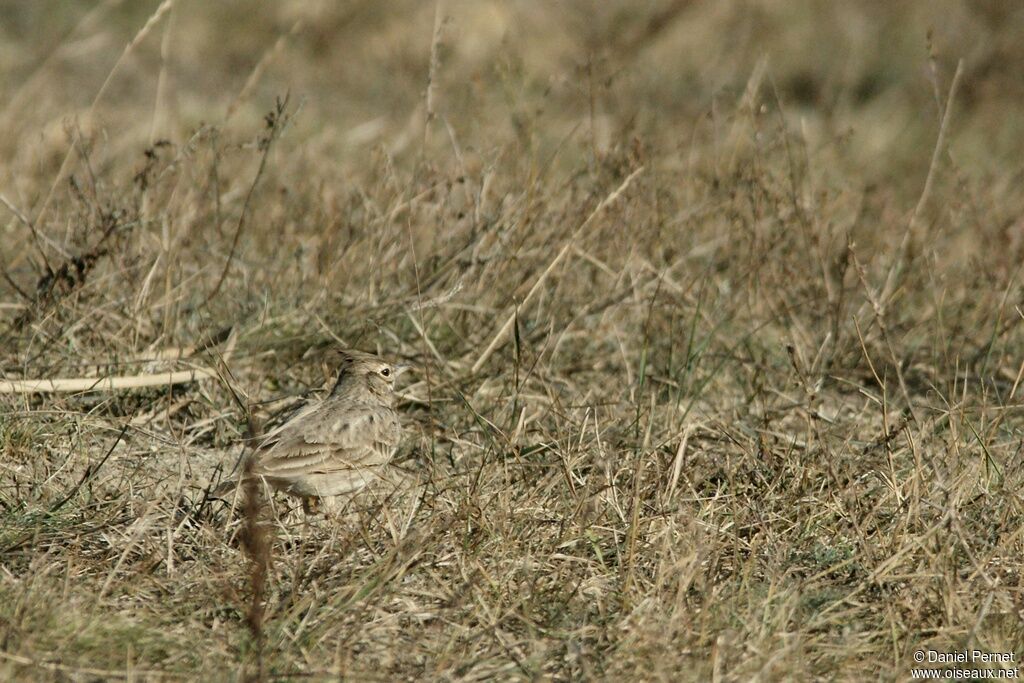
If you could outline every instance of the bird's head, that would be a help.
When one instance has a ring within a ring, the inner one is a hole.
[[[388,396],[393,392],[396,378],[410,366],[403,363],[392,363],[373,354],[352,350],[341,351],[337,381],[332,391],[332,395],[354,391],[367,390],[377,395]]]

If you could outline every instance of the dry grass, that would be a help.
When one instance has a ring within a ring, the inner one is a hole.
[[[1022,406],[1022,220],[1021,11],[1012,3],[696,3],[307,2],[121,2],[12,3],[0,8],[1,171],[0,377],[7,380],[121,376],[213,367],[216,377],[174,386],[78,394],[0,394],[0,679],[43,680],[236,678],[745,680],[905,678],[918,648],[1024,653]],[[330,522],[303,523],[281,498],[233,511],[205,494],[235,464],[243,443],[268,417],[324,384],[338,343],[380,351],[417,365],[400,401],[407,432],[391,484],[363,493]]]

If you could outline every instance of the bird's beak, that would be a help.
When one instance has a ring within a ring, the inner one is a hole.
[[[393,366],[394,375],[396,379],[400,376],[407,370],[413,367],[410,363],[398,363]]]

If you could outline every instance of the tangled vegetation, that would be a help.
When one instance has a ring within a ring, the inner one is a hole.
[[[1024,12],[1012,2],[802,3],[673,1],[544,3],[284,0],[46,2],[0,6],[0,216],[0,380],[95,380],[94,391],[0,393],[0,677],[7,680],[210,679],[904,680],[919,650],[1024,653],[1022,406],[1022,87]],[[306,520],[283,498],[233,508],[208,496],[257,433],[330,382],[334,348],[358,347],[415,365],[398,389],[406,437],[389,478],[326,519]]]

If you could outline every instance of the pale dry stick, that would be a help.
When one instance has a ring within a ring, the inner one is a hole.
[[[519,440],[524,432],[527,422],[527,417],[526,415],[527,407],[523,406],[520,411],[520,414],[515,427],[509,439],[509,443],[516,444],[521,442]],[[571,488],[573,485],[572,477],[567,477],[567,480]],[[581,430],[580,440],[582,441],[583,431]],[[565,471],[570,472],[568,466]]]
[[[695,428],[691,427],[685,430],[679,444],[672,466],[672,472],[667,494],[667,498],[671,499],[676,489],[681,472],[682,466],[687,448],[689,438]]]
[[[136,355],[134,359],[137,362],[178,361],[191,357],[199,350],[211,349],[218,344],[205,344],[184,347],[159,349],[147,355]],[[161,415],[168,420],[194,401],[193,397],[185,397],[171,405],[160,408],[154,408],[146,413],[134,416],[130,422],[133,426],[146,424]],[[218,360],[225,364],[233,353],[237,340],[237,335],[233,330],[229,334],[226,347]]]
[[[636,177],[645,169],[641,166],[631,173],[615,191],[608,195],[574,231],[560,251],[537,280],[519,305],[513,307],[509,317],[471,368],[471,372],[477,372],[504,340],[510,331],[516,319],[517,311],[522,311],[530,302],[546,280],[571,251],[578,236],[591,222],[622,195]]]
[[[96,378],[72,378],[9,380],[0,380],[0,394],[11,393],[70,393],[97,391],[110,391],[190,383],[199,380],[217,378],[217,373],[212,369],[200,367],[195,369],[128,376],[112,376]]]
[[[298,34],[304,26],[303,20],[299,19],[293,23],[290,29],[279,37],[272,47],[265,51],[251,72],[239,93],[231,103],[225,113],[224,122],[230,120],[241,105],[248,99],[273,59],[280,53],[288,39]]]
[[[1022,378],[1024,378],[1024,360],[1022,360],[1021,364],[1013,382],[1013,384],[1007,400],[1012,401],[1016,394],[1017,390],[1020,385]]]
[[[118,70],[127,57],[148,34],[156,23],[173,7],[175,0],[164,0],[135,36],[127,45],[107,76],[93,100],[88,111],[88,116],[92,116]],[[75,147],[72,145],[67,152],[55,178],[45,198],[36,213],[34,224],[41,225],[58,186],[63,182],[69,170]]]
[[[902,271],[902,266],[906,256],[912,234],[919,224],[924,209],[931,196],[936,171],[945,143],[948,132],[953,102],[963,73],[963,59],[959,61],[951,84],[925,184],[922,193],[905,230],[900,244],[890,266],[883,286],[877,298],[883,312],[896,287],[898,277]],[[864,302],[856,317],[862,317],[871,302]]]

